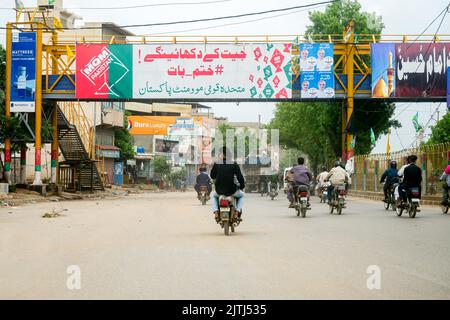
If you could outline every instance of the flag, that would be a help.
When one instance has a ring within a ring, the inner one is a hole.
[[[388,131],[387,140],[386,153],[389,157],[390,153],[390,128]]]
[[[374,146],[375,146],[376,142],[375,134],[374,133],[372,128],[370,128],[370,133],[371,145]]]
[[[54,22],[54,27],[59,30],[62,31],[63,31],[63,27],[59,19],[55,17],[53,18]]]
[[[24,5],[22,1],[20,0],[15,0],[15,5],[17,10],[20,10],[24,8]]]
[[[350,148],[353,150],[355,149],[356,145],[356,135],[354,135],[352,140],[350,144]]]
[[[412,120],[416,133],[420,131],[422,128],[418,121],[418,112],[417,112],[412,119]]]
[[[71,60],[74,55],[75,57],[75,55],[70,48],[69,45],[66,44],[66,48],[68,59],[69,60]]]

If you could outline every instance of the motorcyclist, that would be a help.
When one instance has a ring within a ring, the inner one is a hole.
[[[448,165],[444,171],[440,178],[441,181],[443,181],[443,198],[441,204],[445,206],[447,206],[449,205],[449,201],[450,183],[450,165]]]
[[[294,166],[290,171],[292,175],[292,183],[288,191],[288,198],[290,203],[289,208],[294,208],[294,190],[298,187],[303,185],[308,187],[308,191],[313,178],[311,173],[304,165],[305,159],[302,157],[298,157],[298,165]],[[309,200],[308,205],[309,207]]]
[[[329,181],[331,183],[328,187],[327,196],[328,203],[332,202],[332,196],[334,189],[334,187],[340,185],[348,183],[349,179],[349,176],[347,172],[342,166],[340,161],[336,161],[335,164],[334,169],[333,167],[325,178],[325,181]]]
[[[215,191],[211,193],[212,195],[212,207],[216,222],[220,222],[219,203],[219,195],[232,196],[236,199],[236,207],[237,219],[241,221],[244,192],[242,191],[245,187],[245,181],[238,164],[232,160],[232,154],[225,146],[221,150],[219,157],[219,161],[215,162],[211,170],[211,178],[215,180]]]
[[[321,170],[322,170],[320,174],[317,176],[316,180],[318,184],[317,185],[317,190],[323,190],[327,189],[330,184],[330,182],[325,182],[325,179],[328,174],[328,171],[326,166],[322,166]],[[318,191],[318,196],[321,197],[321,195]]]
[[[415,188],[419,188],[419,198],[421,193],[422,171],[415,163],[417,159],[417,155],[411,155],[409,158],[410,164],[404,168],[403,177],[403,182],[404,188],[399,189],[400,194],[405,204],[407,201],[407,197],[406,193],[408,189]]]
[[[398,181],[398,177],[397,162],[395,161],[391,161],[390,164],[390,168],[385,171],[382,175],[380,181],[380,183],[386,182],[385,183],[383,187],[384,197],[384,202],[387,202],[389,197],[388,193],[392,185]]]
[[[201,172],[197,175],[196,179],[196,183],[194,187],[194,188],[197,193],[198,198],[200,198],[200,191],[201,187],[206,187],[207,189],[207,194],[208,198],[209,198],[212,188],[211,181],[212,183],[211,177],[208,175],[206,167],[202,166],[199,170]]]

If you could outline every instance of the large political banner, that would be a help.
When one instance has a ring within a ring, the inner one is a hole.
[[[291,62],[290,44],[269,44],[203,44],[119,45],[78,44],[76,48],[77,52],[76,77],[76,98],[83,99],[133,98],[138,99],[188,99],[286,99],[291,98],[291,76],[290,72]]]
[[[15,32],[12,36],[11,67],[10,96],[10,112],[35,112],[35,100],[36,78],[36,32]]]
[[[403,98],[418,97],[446,97],[447,68],[450,66],[450,43],[406,43],[396,44],[390,43],[388,44],[372,44],[371,48],[372,64],[372,96],[376,98],[397,97]]]
[[[302,98],[334,98],[335,94],[334,69],[334,48],[332,43],[315,43],[317,44],[302,43],[300,46],[298,62],[300,70],[301,91],[300,96]]]

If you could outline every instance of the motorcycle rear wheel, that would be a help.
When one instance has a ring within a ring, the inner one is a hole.
[[[334,208],[333,204],[329,204],[329,213],[332,214],[333,214],[334,210]]]
[[[396,213],[398,217],[401,217],[404,209],[401,206],[401,201],[397,201],[396,206]]]
[[[441,205],[441,209],[443,213],[443,214],[447,214],[449,210],[449,206],[447,205]]]
[[[229,221],[224,221],[223,227],[224,229],[224,233],[227,237],[229,235],[229,231],[230,227]]]
[[[408,211],[410,219],[411,218],[415,218],[416,216],[417,211],[417,207],[415,205],[411,205]]]
[[[306,214],[306,209],[307,211],[306,207],[302,208],[301,209],[301,214],[302,218],[305,218]]]

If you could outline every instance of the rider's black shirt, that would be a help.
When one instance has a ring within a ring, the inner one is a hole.
[[[210,178],[207,173],[201,172],[196,178],[196,184],[199,186],[205,186],[209,185],[210,181]]]
[[[403,182],[407,187],[419,187],[421,186],[422,178],[422,172],[420,168],[416,165],[412,163],[404,169]]]
[[[219,195],[223,195],[228,196],[232,195],[236,192],[238,188],[234,181],[235,175],[239,183],[239,189],[243,190],[245,187],[245,182],[239,166],[237,163],[228,164],[224,163],[214,163],[211,172],[211,178],[215,180],[215,190]]]

